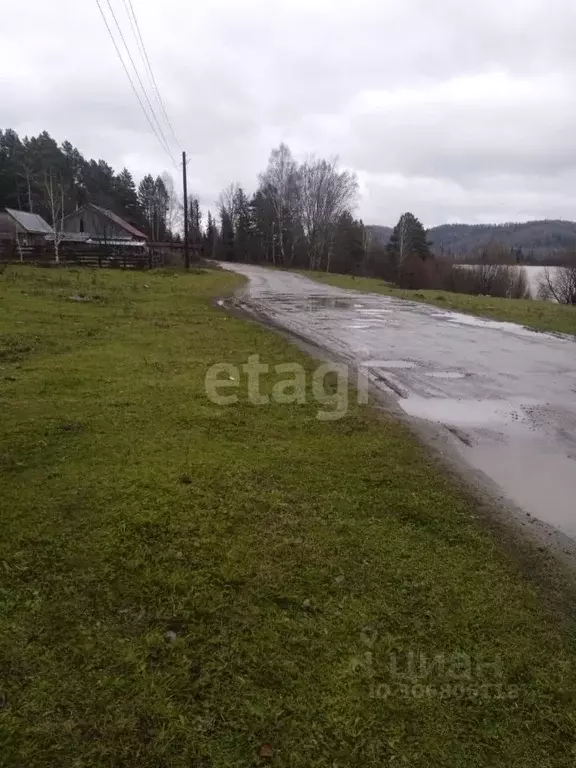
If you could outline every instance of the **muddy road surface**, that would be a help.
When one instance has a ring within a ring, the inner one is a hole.
[[[576,338],[534,332],[514,324],[485,320],[391,297],[348,291],[316,283],[296,274],[246,265],[222,264],[250,278],[243,299],[252,310],[358,368],[362,368],[376,385],[393,395],[408,416],[432,422],[449,431],[466,463],[480,472],[522,511],[576,540]]]

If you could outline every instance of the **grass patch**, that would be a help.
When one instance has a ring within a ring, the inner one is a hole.
[[[427,303],[447,309],[493,319],[521,324],[539,331],[557,332],[576,335],[576,307],[535,300],[510,299],[482,296],[474,296],[436,290],[413,290],[399,289],[384,281],[376,278],[356,277],[306,270],[300,270],[302,274],[314,280],[341,288],[373,293],[379,293],[405,299]]]
[[[256,351],[269,364],[297,361],[312,370],[312,361],[276,335],[211,307],[211,296],[230,291],[238,278],[230,273],[166,274],[9,268],[0,279],[0,337],[9,353],[0,360],[0,502],[0,766],[226,767],[264,765],[310,767],[455,766],[574,766],[574,636],[481,526],[472,502],[442,476],[400,424],[355,405],[340,422],[318,422],[316,404],[252,406],[243,395],[238,405],[219,408],[207,400],[203,389],[207,367],[221,361],[242,364]],[[269,390],[277,379],[272,374],[264,380]]]

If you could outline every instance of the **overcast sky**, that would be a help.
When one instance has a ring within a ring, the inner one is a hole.
[[[428,226],[449,221],[476,222],[576,217],[576,2],[572,0],[433,0],[206,0],[132,0],[160,89],[180,143],[190,154],[190,186],[209,207],[227,182],[238,181],[251,191],[272,147],[285,140],[298,158],[310,153],[339,156],[342,165],[357,171],[361,192],[358,212],[367,223],[393,224],[402,212],[410,209]],[[3,4],[0,31],[0,127],[11,127],[23,135],[46,129],[60,142],[67,138],[88,157],[103,158],[119,171],[125,164],[139,180],[143,173],[170,170],[170,163],[147,124],[114,51],[94,0],[30,0]],[[110,0],[135,51],[123,0]]]

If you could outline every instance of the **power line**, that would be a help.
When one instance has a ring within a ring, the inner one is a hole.
[[[178,167],[170,150],[167,142],[146,92],[123,35],[109,0],[107,2],[133,67],[153,117],[158,127],[155,126],[148,113],[122,55],[111,28],[101,5],[100,0],[96,0],[97,5],[109,35],[134,93],[147,120],[155,136],[164,150],[168,155],[175,166]]]
[[[122,56],[104,12],[99,0],[95,0],[107,30],[130,84],[144,114],[155,136],[164,150],[164,151],[168,151],[150,118],[142,100],[135,86],[131,75]]]
[[[110,0],[106,0],[114,21],[131,63],[153,118],[164,143],[166,150],[175,166],[177,167],[176,162],[170,150],[169,145],[156,114],[155,110],[150,100],[135,63],[117,18]]]
[[[171,121],[166,110],[163,100],[161,96],[141,32],[137,17],[133,5],[132,0],[123,0],[126,11],[131,24],[132,30],[141,54],[142,59],[147,69],[149,77],[157,96],[162,112],[175,142],[176,146],[180,148],[180,143],[177,138]]]

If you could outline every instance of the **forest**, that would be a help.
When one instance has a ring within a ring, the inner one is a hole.
[[[337,160],[311,157],[298,164],[287,145],[282,144],[272,151],[266,169],[259,174],[255,192],[250,197],[238,183],[232,183],[221,194],[218,203],[218,221],[209,213],[206,229],[208,255],[230,261],[259,262],[288,267],[298,267],[338,272],[352,272],[364,270],[369,249],[368,232],[361,221],[354,218],[354,211],[357,205],[358,185],[355,174],[339,169]]]
[[[90,202],[115,212],[131,224],[142,230],[153,240],[172,239],[176,234],[176,204],[172,177],[167,173],[155,178],[149,174],[145,175],[137,188],[131,172],[126,167],[118,173],[104,160],[87,159],[68,140],[59,145],[45,130],[37,136],[20,138],[14,130],[0,131],[0,211],[5,207],[37,213],[57,229],[59,221],[85,203]]]

